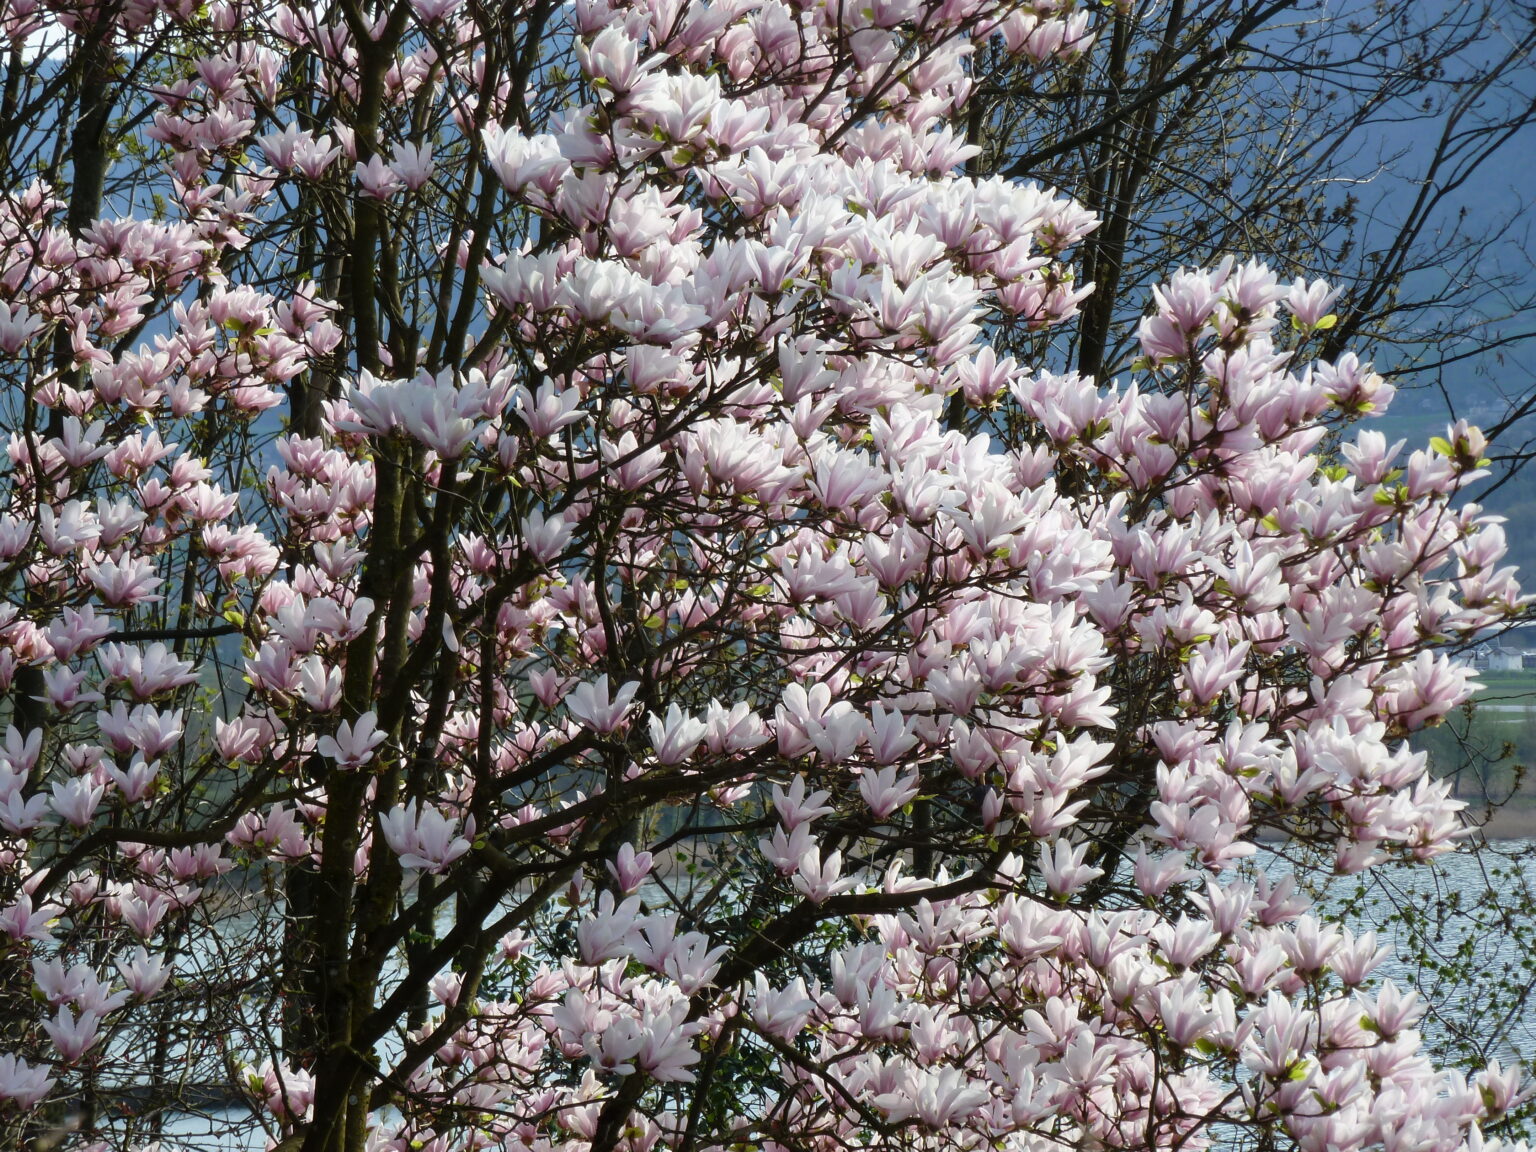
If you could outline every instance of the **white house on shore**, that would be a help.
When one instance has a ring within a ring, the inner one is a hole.
[[[1511,648],[1493,644],[1484,644],[1473,649],[1470,654],[1470,664],[1477,669],[1491,671],[1520,671],[1527,668],[1536,667],[1536,651]]]

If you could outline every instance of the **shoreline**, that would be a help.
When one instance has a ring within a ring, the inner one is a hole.
[[[1466,831],[1459,839],[1460,844],[1475,844],[1481,841],[1503,844],[1526,842],[1536,843],[1536,806],[1522,798],[1521,803],[1490,807],[1485,804],[1469,801],[1461,814]],[[1273,829],[1266,829],[1257,836],[1257,844],[1272,844],[1286,841],[1290,837]]]
[[[1523,804],[1494,807],[1491,811],[1470,803],[1464,814],[1471,826],[1477,829],[1481,836],[1491,841],[1536,840],[1536,806]]]

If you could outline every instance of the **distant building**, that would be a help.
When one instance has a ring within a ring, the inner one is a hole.
[[[1529,654],[1524,651],[1499,647],[1492,647],[1487,650],[1487,668],[1491,671],[1520,671],[1524,669],[1527,656],[1536,654]]]

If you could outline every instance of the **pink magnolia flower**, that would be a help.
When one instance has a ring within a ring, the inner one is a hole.
[[[254,756],[260,746],[270,737],[270,733],[259,723],[253,719],[245,717],[237,717],[228,723],[215,718],[215,744],[221,756],[231,762],[245,760]]]
[[[633,1076],[637,1071],[636,1058],[645,1040],[643,1024],[637,1017],[613,1017],[606,1012],[602,1027],[586,1029],[582,1035],[582,1050],[591,1061],[594,1068],[611,1076],[624,1077]]]
[[[313,1103],[315,1087],[313,1078],[307,1071],[276,1064],[268,1059],[253,1073],[248,1073],[248,1080],[252,1091],[271,1115],[281,1123],[294,1123],[309,1115]]]
[[[161,711],[150,705],[139,705],[126,712],[120,702],[114,702],[110,711],[98,711],[96,717],[99,730],[114,750],[121,753],[137,751],[140,755],[150,758],[162,756],[176,746],[184,734],[183,710]]]
[[[697,1079],[691,1069],[702,1057],[692,1043],[693,1038],[705,1027],[701,1022],[686,1022],[689,1011],[689,1000],[681,999],[667,1007],[647,1016],[634,1057],[637,1067],[658,1083],[693,1083]]]
[[[520,384],[514,391],[515,412],[528,427],[531,434],[537,438],[546,438],[563,429],[588,419],[588,414],[580,408],[581,396],[576,388],[561,389],[551,382],[545,382],[533,394]]]
[[[653,855],[647,851],[637,852],[631,843],[621,845],[614,860],[607,862],[606,867],[623,893],[627,894],[637,890],[650,873],[653,866]]]
[[[919,744],[916,718],[904,718],[900,712],[894,709],[887,709],[877,702],[871,708],[869,743],[870,752],[878,765],[891,765],[897,763]]]
[[[42,1021],[42,1027],[62,1060],[67,1063],[76,1063],[99,1041],[100,1017],[85,1011],[78,1016],[68,1007],[61,1007],[53,1018]]]
[[[632,955],[638,942],[638,933],[641,921],[641,903],[639,897],[632,895],[615,905],[612,893],[604,892],[599,896],[595,914],[582,921],[576,928],[577,949],[583,963],[595,966],[610,960]]]
[[[459,821],[446,817],[438,808],[412,800],[409,804],[396,807],[379,817],[379,828],[390,848],[398,856],[403,867],[440,874],[451,864],[470,850],[475,829],[473,817],[461,826]]]
[[[10,792],[0,804],[0,828],[14,835],[27,835],[45,822],[50,804],[50,796],[39,794],[24,799],[19,790]]]
[[[411,0],[412,9],[424,24],[433,24],[444,20],[460,7],[464,0]]]
[[[787,875],[795,871],[801,858],[814,844],[811,827],[808,823],[803,823],[790,830],[780,827],[775,828],[770,837],[758,840],[758,845],[763,854],[782,874]]]
[[[786,1043],[793,1042],[801,1033],[818,1004],[809,996],[803,978],[797,976],[790,984],[781,989],[773,989],[761,972],[754,974],[755,993],[752,1003],[752,1021],[762,1030]]]
[[[653,56],[643,62],[640,58],[641,44],[617,27],[608,27],[599,32],[590,42],[579,41],[576,47],[578,60],[586,74],[608,91],[621,94],[630,91],[647,72],[661,64],[661,58]]]
[[[896,1086],[875,1096],[872,1101],[894,1123],[914,1118],[929,1131],[942,1131],[956,1121],[967,1118],[988,1099],[988,1092],[978,1084],[971,1081],[963,1069],[948,1065],[932,1068],[921,1068],[907,1061],[898,1064],[898,1078]]]
[[[760,746],[772,738],[761,718],[743,701],[737,701],[728,709],[712,698],[704,716],[705,728],[704,741],[711,752],[716,754],[744,752]]]
[[[574,525],[570,524],[559,514],[546,518],[540,510],[534,509],[523,519],[521,537],[528,551],[542,565],[548,566],[560,558],[574,536]]]
[[[342,670],[335,665],[328,666],[320,655],[312,653],[299,663],[298,672],[299,681],[297,693],[307,706],[318,712],[326,712],[335,708],[340,702],[342,686]]]
[[[97,983],[95,972],[88,964],[78,963],[66,968],[62,960],[56,957],[51,959],[34,958],[31,963],[34,986],[48,1004],[55,1007],[76,1000],[84,994],[87,987]]]
[[[158,993],[168,980],[170,973],[162,956],[151,954],[141,945],[131,955],[118,958],[116,967],[130,994],[140,999],[149,999]]]
[[[919,787],[919,775],[915,770],[903,773],[896,766],[871,770],[867,768],[859,777],[858,788],[861,796],[869,807],[872,815],[878,820],[884,820],[918,795]]]
[[[424,372],[410,379],[383,380],[364,370],[347,392],[347,401],[357,416],[336,421],[336,429],[384,436],[397,429],[429,446],[445,460],[458,459],[480,435],[490,393],[482,382],[456,379],[454,373],[446,370],[435,375]]]
[[[652,714],[647,718],[654,754],[658,762],[665,766],[677,765],[688,759],[703,740],[707,732],[705,721],[684,714],[677,704],[672,703],[664,717]]]
[[[825,803],[831,797],[827,790],[807,791],[805,776],[797,775],[791,780],[787,789],[775,783],[772,788],[772,804],[782,823],[786,829],[792,830],[833,812],[833,808]]]
[[[228,840],[234,845],[246,848],[254,854],[269,855],[281,860],[299,860],[309,856],[311,849],[310,841],[295,810],[281,803],[264,812],[250,812],[229,832]]]
[[[355,721],[341,721],[334,736],[323,736],[317,741],[316,748],[320,755],[334,760],[339,768],[348,769],[361,768],[371,761],[376,750],[388,737],[388,733],[376,729],[377,717],[373,711],[368,711],[359,716]]]
[[[1395,1039],[1404,1030],[1413,1026],[1424,1015],[1425,1006],[1420,1003],[1418,993],[1411,991],[1401,992],[1392,980],[1383,981],[1373,998],[1361,997],[1362,1007],[1371,1030],[1389,1040]]]
[[[1040,870],[1049,891],[1055,896],[1064,897],[1070,896],[1088,882],[1103,874],[1103,869],[1088,865],[1084,861],[1091,844],[1086,843],[1074,845],[1063,839],[1057,839],[1053,845],[1041,845]]]
[[[418,192],[430,181],[433,173],[432,146],[429,140],[419,145],[404,143],[396,145],[389,166],[392,173],[405,188],[413,192]]]
[[[67,823],[76,828],[86,828],[91,822],[105,792],[103,785],[93,783],[89,778],[76,778],[66,782],[56,781],[52,787],[49,803],[55,812]]]
[[[21,777],[26,777],[34,771],[41,755],[43,732],[39,728],[24,734],[13,725],[7,725],[3,741],[0,745],[0,765]]]
[[[0,1099],[22,1110],[30,1110],[44,1100],[57,1082],[44,1067],[34,1067],[11,1053],[0,1053]]]
[[[597,680],[579,685],[566,696],[564,703],[570,715],[580,723],[601,735],[610,735],[622,726],[640,687],[639,682],[626,682],[611,697],[607,675],[602,675]]]
[[[355,176],[365,195],[373,199],[388,200],[405,186],[405,182],[377,153],[366,162],[358,165],[355,170]]]
[[[22,304],[9,305],[0,303],[0,351],[13,357],[43,329],[45,322],[44,317],[31,312]]]
[[[796,870],[791,879],[794,887],[813,903],[822,904],[833,897],[850,891],[856,885],[856,878],[842,876],[842,854],[837,849],[823,857],[820,847],[813,844],[796,860]]]
[[[0,911],[0,933],[15,941],[29,940],[48,941],[51,935],[50,926],[63,911],[58,905],[44,904],[35,908],[29,894],[22,892],[14,902]]]
[[[118,903],[118,912],[123,921],[143,940],[151,938],[164,918],[172,909],[172,902],[166,895],[150,890],[142,884],[135,884],[135,893],[119,898]]]
[[[39,508],[37,525],[39,537],[52,555],[61,556],[83,548],[88,548],[99,540],[101,533],[99,520],[90,509],[77,500],[71,500],[56,508],[46,503]],[[110,582],[116,578],[117,568],[114,564],[111,570],[103,573],[103,580]]]
[[[482,129],[487,159],[503,186],[510,192],[521,193],[530,185],[543,186],[553,175],[556,186],[560,181],[559,176],[570,168],[570,163],[561,154],[558,142],[553,135],[543,134],[527,137],[493,123]]]
[[[87,578],[100,594],[106,603],[115,607],[126,607],[155,602],[161,598],[155,591],[163,581],[148,561],[126,556],[121,561],[105,560],[89,565],[85,572]]]
[[[1316,329],[1325,318],[1339,294],[1339,289],[1330,289],[1326,282],[1317,280],[1311,282],[1301,279],[1292,284],[1285,297],[1286,308],[1290,311],[1297,325],[1306,330]]]
[[[1522,1069],[1517,1065],[1504,1069],[1498,1060],[1491,1060],[1487,1068],[1475,1076],[1474,1082],[1490,1117],[1501,1117],[1531,1098],[1536,1086],[1520,1087],[1523,1076]]]
[[[126,683],[137,700],[146,701],[163,692],[196,682],[197,674],[193,664],[174,655],[164,643],[156,641],[145,648],[115,643],[103,645],[97,654],[107,679]]]

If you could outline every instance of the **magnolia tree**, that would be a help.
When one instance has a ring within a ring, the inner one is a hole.
[[[1482,438],[1466,426],[1419,450],[1342,426],[1385,407],[1391,389],[1353,356],[1306,364],[1308,343],[1332,323],[1324,284],[1282,282],[1256,262],[1178,273],[1150,304],[1136,379],[1097,382],[996,356],[992,340],[1068,319],[1091,286],[1073,282],[1069,251],[1096,223],[1078,206],[1030,183],[963,177],[972,53],[985,43],[1052,70],[1087,47],[1089,16],[1048,0],[884,0],[866,7],[774,0],[249,4],[8,0],[0,218],[0,328],[9,465],[0,482],[0,683],[8,692],[0,757],[0,1118],[8,1146],[137,1147],[203,1125],[193,1144],[343,1150],[1282,1148],[1430,1152],[1485,1149],[1522,1090],[1508,1069],[1438,1070],[1420,1050],[1416,995],[1372,975],[1389,950],[1309,909],[1294,876],[1255,868],[1256,840],[1270,833],[1344,873],[1453,848],[1460,808],[1402,741],[1466,700],[1475,685],[1435,646],[1508,619],[1522,605],[1498,524],[1451,498],[1478,473]]]

